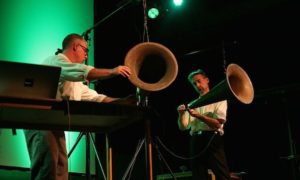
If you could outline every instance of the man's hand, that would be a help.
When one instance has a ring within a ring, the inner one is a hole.
[[[124,77],[129,77],[131,75],[131,71],[129,67],[121,65],[120,65],[116,67],[112,70],[112,74],[115,75],[122,75]]]
[[[193,117],[198,118],[200,117],[200,113],[195,109],[188,109],[189,114]]]
[[[179,114],[183,114],[186,110],[186,106],[183,104],[182,104],[178,106],[177,110]]]

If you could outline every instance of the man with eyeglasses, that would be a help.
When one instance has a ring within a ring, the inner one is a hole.
[[[51,56],[46,59],[44,64],[58,66],[62,68],[57,95],[57,99],[63,99],[79,101],[111,102],[120,98],[110,97],[106,95],[97,93],[95,90],[91,89],[82,82],[93,80],[112,77],[120,75],[126,78],[132,73],[127,66],[120,65],[111,69],[102,69],[83,64],[88,56],[88,48],[87,43],[82,36],[75,34],[69,34],[64,39],[62,45],[62,50],[59,49],[54,56]],[[43,180],[50,179],[68,180],[68,161],[64,131],[58,131],[30,130],[24,130],[26,141],[31,162],[31,179],[37,180],[39,179]]]

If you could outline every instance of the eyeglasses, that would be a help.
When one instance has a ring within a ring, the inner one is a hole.
[[[88,53],[89,51],[90,50],[86,47],[80,44],[78,44],[82,49],[84,52]]]

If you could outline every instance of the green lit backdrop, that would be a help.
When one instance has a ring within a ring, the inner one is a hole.
[[[61,48],[61,43],[64,37],[70,33],[81,33],[93,26],[93,0],[6,0],[1,0],[0,5],[0,60],[22,62],[38,64],[42,62],[48,56],[54,54],[57,48]],[[16,135],[13,135],[11,129],[0,129],[0,166],[22,167],[26,168],[30,167],[30,163],[22,129],[18,129]],[[80,141],[69,160],[69,171],[83,173],[85,172],[85,147],[84,138]],[[72,147],[78,135],[77,132],[66,133],[68,150]],[[89,64],[93,64],[93,41],[90,42]],[[91,172],[95,173],[95,160],[93,152],[91,152]],[[93,33],[90,38],[93,39]]]

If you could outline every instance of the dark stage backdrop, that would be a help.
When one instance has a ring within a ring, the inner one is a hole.
[[[187,156],[188,141],[189,137],[187,132],[180,132],[177,127],[177,113],[176,108],[179,104],[189,102],[198,96],[187,81],[187,76],[190,71],[201,67],[209,73],[212,87],[225,78],[224,67],[231,63],[235,63],[243,67],[250,77],[255,89],[255,99],[251,105],[245,105],[233,100],[230,104],[228,111],[228,121],[225,134],[227,156],[232,171],[246,171],[245,179],[292,179],[292,170],[299,171],[299,164],[294,164],[294,159],[289,159],[290,155],[296,155],[299,148],[299,127],[298,107],[300,84],[297,62],[299,58],[298,49],[299,31],[296,15],[297,5],[291,1],[249,1],[245,0],[240,2],[230,1],[188,1],[181,11],[170,11],[157,20],[148,20],[149,37],[151,41],[158,42],[168,47],[176,56],[179,68],[179,72],[175,81],[166,89],[150,94],[149,99],[150,106],[156,109],[158,116],[152,123],[152,135],[160,138],[168,148],[178,155]],[[107,18],[108,14],[121,7],[122,1],[95,1],[95,21],[106,19],[95,30],[95,66],[100,67],[114,67],[124,62],[125,55],[131,47],[143,41],[143,13],[141,3],[131,4],[123,8]],[[143,123],[124,129],[113,134],[114,144],[120,148],[117,152],[115,161],[120,163],[114,176],[121,177],[134,152],[139,139],[143,138],[144,134]],[[109,95],[123,97],[135,93],[135,87],[126,79],[118,77],[96,83],[97,90]],[[171,155],[160,146],[162,152],[174,173],[180,171],[180,166],[188,166],[188,162]],[[168,173],[166,166],[154,154],[155,168],[154,174]],[[144,155],[143,154],[131,176],[143,177]]]

